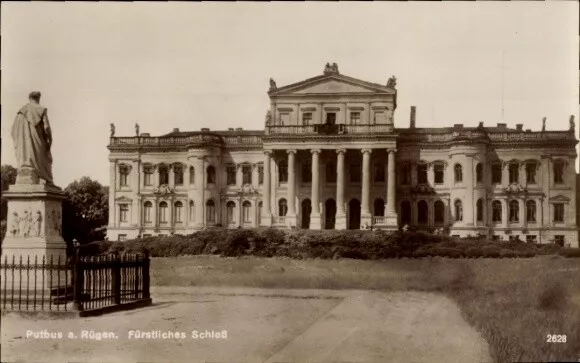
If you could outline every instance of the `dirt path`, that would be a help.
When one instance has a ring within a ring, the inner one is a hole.
[[[305,290],[282,290],[235,288],[153,288],[155,305],[147,308],[99,317],[69,320],[33,320],[12,316],[2,317],[2,361],[47,362],[90,362],[171,361],[175,362],[218,361],[276,362],[280,361],[409,362],[491,362],[487,344],[461,317],[458,307],[449,299],[441,295],[413,292],[388,293],[355,291]],[[82,330],[98,332],[112,332],[112,338],[100,340],[82,338]],[[27,338],[27,333],[42,331],[63,333],[63,338]],[[151,339],[130,339],[131,330],[152,333]],[[152,335],[166,332],[183,333],[185,338],[165,337],[156,338]],[[193,331],[214,333],[212,338],[193,337]],[[228,338],[217,337],[226,329]],[[77,336],[68,338],[68,332]]]

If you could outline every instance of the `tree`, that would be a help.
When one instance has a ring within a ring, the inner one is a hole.
[[[9,185],[14,184],[16,180],[17,173],[17,169],[10,165],[2,165],[0,170],[1,174],[1,191],[3,192],[8,189]],[[2,200],[1,205],[1,216],[0,220],[5,221],[7,218],[7,202],[4,200]]]
[[[88,177],[84,177],[79,180],[71,183],[65,189],[66,199],[63,204],[63,238],[70,243],[74,238],[80,243],[86,243],[104,238],[104,227],[108,222],[108,187],[102,186],[99,182]]]

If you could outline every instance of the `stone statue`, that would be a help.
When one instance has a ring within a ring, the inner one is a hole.
[[[391,88],[393,89],[396,88],[396,78],[395,76],[392,76],[388,79],[386,87]]]
[[[110,123],[110,137],[114,137],[115,133],[115,125],[112,123]]]
[[[136,123],[135,126],[135,131],[137,138],[140,134],[139,132],[139,128],[140,128],[138,123]]]
[[[31,213],[28,213],[28,211],[24,211],[24,215],[20,220],[22,223],[22,235],[27,238],[30,234],[32,225],[32,218]]]
[[[271,112],[272,111],[268,110],[265,117],[265,125],[267,126],[271,124],[272,118]]]
[[[542,121],[542,132],[546,131],[546,117],[544,117]]]
[[[29,95],[29,103],[22,107],[18,112],[14,121],[11,132],[14,144],[17,165],[20,173],[25,170],[29,171],[34,171],[36,175],[31,178],[26,184],[38,184],[38,178],[42,179],[46,184],[53,185],[51,145],[52,145],[52,135],[47,113],[47,109],[39,104],[41,95],[41,92],[31,92]]]
[[[329,63],[326,63],[325,68],[323,73],[325,74],[330,73],[332,72],[332,68]]]
[[[15,236],[19,235],[20,231],[20,218],[17,212],[13,212],[12,222],[11,224],[10,231],[13,236]]]
[[[338,68],[337,63],[333,63],[332,66],[332,71],[335,73],[339,73],[338,70]]]
[[[31,228],[32,235],[35,236],[39,236],[41,232],[42,219],[42,215],[40,211],[37,211],[35,217],[34,215],[33,222]]]
[[[270,78],[269,83],[270,83],[270,87],[269,90],[272,91],[276,90],[277,88],[276,82],[272,79],[274,78]]]
[[[575,130],[575,124],[574,120],[575,116],[573,115],[571,115],[569,121],[570,127],[569,129],[572,134]]]

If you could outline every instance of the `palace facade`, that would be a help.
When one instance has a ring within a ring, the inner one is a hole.
[[[578,231],[576,223],[576,139],[572,119],[569,130],[557,131],[540,131],[524,130],[521,123],[512,128],[502,123],[492,126],[465,127],[459,123],[451,127],[421,128],[415,125],[415,107],[411,107],[409,128],[395,128],[394,113],[397,107],[396,79],[392,77],[384,84],[371,83],[340,74],[336,64],[327,64],[322,75],[279,88],[271,78],[268,94],[270,101],[263,130],[230,129],[226,130],[174,131],[156,138],[137,130],[134,137],[115,137],[113,128],[110,140],[110,206],[108,238],[118,240],[155,235],[188,234],[209,226],[240,228],[270,226],[282,228],[341,229],[377,228],[393,230],[410,226],[460,236],[484,235],[501,240],[516,238],[530,242],[578,245]]]

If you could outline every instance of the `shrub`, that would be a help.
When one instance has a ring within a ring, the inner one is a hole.
[[[580,258],[580,248],[562,248],[561,250],[560,248],[559,254],[562,256],[572,258]]]

